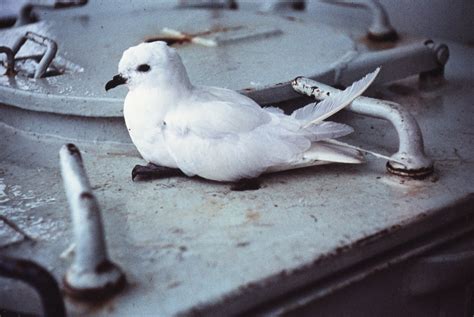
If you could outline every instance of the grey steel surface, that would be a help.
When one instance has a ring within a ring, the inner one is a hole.
[[[102,207],[111,258],[121,264],[130,282],[128,287],[114,299],[99,305],[90,305],[68,300],[67,307],[70,315],[169,315],[198,312],[221,314],[242,311],[352,267],[358,263],[378,256],[396,248],[409,249],[414,242],[440,231],[440,243],[470,229],[472,223],[465,220],[467,215],[472,215],[472,200],[474,168],[472,109],[474,75],[470,66],[473,62],[473,48],[449,43],[452,56],[446,68],[446,85],[436,91],[418,91],[416,78],[409,78],[375,90],[372,95],[378,98],[392,100],[406,106],[417,119],[424,134],[427,154],[436,161],[435,174],[426,180],[410,180],[386,174],[383,161],[369,158],[367,164],[359,166],[331,165],[265,176],[263,189],[252,192],[230,192],[227,185],[186,178],[131,183],[130,172],[134,164],[142,162],[138,157],[118,154],[101,146],[84,148],[84,160],[93,188]],[[69,213],[59,174],[57,152],[61,144],[55,139],[38,139],[4,127],[1,140],[1,212],[38,241],[34,244],[22,241],[21,235],[0,251],[4,254],[32,258],[49,268],[59,280],[63,276],[71,260],[59,257],[71,241]],[[353,126],[356,132],[345,141],[390,153],[397,149],[395,133],[385,121],[344,113],[336,118]],[[19,284],[1,280],[0,287],[0,307],[17,308],[22,294],[21,309],[40,312],[39,304]],[[465,199],[463,208],[451,207],[459,199]],[[441,235],[443,228],[450,228],[451,235]]]
[[[472,229],[473,155],[472,139],[473,51],[471,47],[449,43],[452,55],[446,69],[447,83],[438,90],[420,91],[415,77],[372,90],[371,97],[396,101],[416,116],[424,135],[427,154],[435,160],[435,174],[425,180],[409,180],[386,174],[383,161],[371,159],[363,166],[326,166],[265,176],[263,189],[253,192],[230,192],[227,185],[183,178],[137,183],[131,183],[130,172],[135,163],[142,163],[131,146],[121,118],[121,92],[106,98],[97,95],[105,82],[96,87],[102,75],[107,81],[114,72],[121,52],[117,47],[128,44],[94,37],[91,46],[78,42],[91,34],[74,35],[70,49],[85,54],[97,55],[93,49],[109,42],[115,53],[98,57],[110,60],[111,66],[79,64],[72,52],[60,49],[54,62],[65,66],[67,74],[42,80],[10,80],[0,77],[2,85],[17,85],[25,90],[44,91],[55,89],[66,97],[45,96],[17,93],[7,98],[16,107],[0,104],[0,192],[0,229],[0,253],[33,259],[51,271],[60,282],[73,260],[69,253],[72,236],[70,215],[59,171],[58,151],[62,145],[72,139],[88,140],[81,148],[93,189],[102,208],[110,255],[126,272],[129,282],[128,287],[113,300],[95,304],[87,304],[67,299],[69,315],[102,316],[125,315],[165,315],[203,313],[219,315],[255,309],[262,313],[288,312],[362,280],[377,271],[433,248]],[[385,62],[383,82],[438,67],[437,54],[421,41],[404,36],[398,44],[376,46],[363,39],[363,28],[340,37],[342,50],[350,43],[350,52],[330,67],[318,75],[318,79],[329,84],[350,82],[380,64]],[[345,141],[387,153],[394,153],[398,146],[396,134],[387,122],[342,112],[336,119],[355,126],[356,133]],[[41,306],[34,292],[18,282],[0,279],[0,307],[40,313]],[[91,14],[87,6],[76,12],[47,13],[52,24],[67,17],[80,29],[102,30],[96,17],[108,12],[110,16],[122,10],[121,6]],[[258,100],[272,102],[293,98],[289,83],[266,91],[256,84],[248,93]],[[60,81],[77,75],[81,79],[84,95],[77,99],[68,99],[77,85]],[[221,82],[211,83],[221,75],[196,72],[190,76],[198,82],[226,86]],[[130,32],[117,21],[112,23],[118,30],[105,26],[102,35],[118,33],[123,39]],[[274,63],[270,67],[255,66],[250,80],[257,84],[255,68],[270,71],[269,79],[277,68]],[[263,17],[268,20],[307,24],[297,18]],[[159,9],[144,13],[151,29],[156,30],[152,17]],[[243,46],[241,56],[251,56],[252,51]],[[8,219],[18,226],[19,231],[1,220]],[[142,0],[130,4],[141,11]],[[40,31],[48,28],[45,23],[34,26]],[[21,230],[35,239],[34,243],[25,238]],[[85,89],[87,79],[96,91]],[[89,107],[88,101],[98,102],[98,107]],[[301,52],[292,49],[292,60]],[[254,307],[270,301],[270,306]],[[253,21],[259,20],[261,15],[254,15]],[[304,35],[312,31],[303,27]],[[198,52],[206,47],[196,45]],[[338,57],[338,51],[327,53]]]

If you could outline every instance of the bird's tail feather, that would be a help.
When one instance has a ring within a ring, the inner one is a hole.
[[[340,163],[359,164],[365,161],[363,154],[359,151],[342,145],[332,144],[325,141],[313,143],[311,147],[304,153],[302,157],[298,158],[291,162],[271,167],[266,170],[266,173],[283,171],[331,163]]]
[[[359,151],[361,152],[370,154],[378,158],[386,159],[386,160],[400,164],[405,166],[405,164],[404,163],[400,161],[379,153],[368,150],[352,145],[339,141],[332,139],[327,139],[329,140],[325,140],[325,142],[335,145],[336,145],[348,148]]]

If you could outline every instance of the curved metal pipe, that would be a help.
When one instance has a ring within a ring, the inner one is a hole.
[[[44,316],[49,317],[61,317],[66,316],[65,306],[57,283],[53,276],[45,269],[33,261],[21,259],[17,259],[4,256],[0,256],[0,276],[20,280],[32,286],[38,293],[42,304]]]
[[[433,160],[428,157],[424,152],[424,146],[422,134],[419,126],[416,120],[405,108],[398,104],[393,102],[360,96],[344,109],[360,114],[389,121],[393,125],[397,132],[399,140],[399,148],[397,152],[390,157],[403,163],[387,162],[387,168],[389,172],[399,175],[414,177],[423,177],[433,172]],[[302,94],[313,97],[318,100],[323,100],[329,95],[341,91],[332,87],[307,78],[299,77],[292,81],[292,86],[294,90]]]
[[[14,74],[14,54],[12,50],[8,47],[4,46],[0,46],[0,53],[5,53],[6,55],[6,70],[7,68],[5,75],[10,76]]]
[[[370,40],[379,41],[393,41],[398,39],[398,35],[396,31],[391,24],[387,13],[382,5],[376,0],[366,0],[354,2],[353,1],[349,2],[344,0],[320,0],[326,3],[338,5],[342,5],[350,7],[358,7],[366,9],[371,13],[372,17],[372,21],[370,26],[369,26],[367,35]]]

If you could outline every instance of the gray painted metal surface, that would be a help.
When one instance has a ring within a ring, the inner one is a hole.
[[[68,298],[66,302],[69,315],[80,316],[208,314],[220,315],[249,311],[268,313],[288,312],[366,278],[377,271],[421,253],[472,230],[472,201],[474,166],[472,111],[474,73],[469,66],[474,63],[472,48],[450,43],[452,57],[446,67],[446,85],[431,91],[418,90],[418,80],[412,77],[373,89],[370,96],[395,102],[407,108],[417,120],[424,135],[426,154],[435,160],[435,173],[424,180],[407,179],[385,173],[383,161],[370,158],[366,164],[358,166],[330,165],[264,176],[262,189],[251,192],[231,192],[227,185],[187,178],[179,178],[133,183],[130,177],[131,168],[142,161],[129,146],[127,151],[119,150],[118,141],[125,143],[126,131],[122,134],[115,129],[123,125],[117,112],[115,117],[107,117],[107,99],[102,100],[106,108],[97,114],[84,107],[74,115],[60,113],[69,101],[61,97],[43,100],[30,96],[22,107],[52,107],[44,112],[1,104],[0,144],[0,213],[33,238],[33,243],[0,219],[0,254],[33,259],[45,267],[60,281],[73,261],[67,253],[73,236],[68,203],[64,194],[59,169],[58,151],[64,143],[79,136],[90,142],[81,147],[91,186],[100,202],[110,256],[122,266],[129,282],[125,290],[110,300],[93,304]],[[420,42],[373,51],[361,42],[353,41],[358,52],[366,52],[333,67],[323,74],[328,83],[352,81],[386,56],[385,81],[439,66],[431,48]],[[346,112],[337,115],[334,120],[349,123],[357,132],[343,141],[387,153],[394,153],[398,146],[397,135],[388,122]],[[41,313],[41,306],[35,294],[19,282],[0,279],[0,308]],[[289,83],[261,93],[281,101],[292,96]],[[56,85],[52,78],[27,82],[37,86],[41,89]],[[78,61],[59,51],[70,66]],[[90,121],[97,123],[92,130]],[[42,123],[32,126],[34,120]]]
[[[395,247],[412,246],[415,240],[448,227],[453,235],[468,229],[452,229],[448,224],[458,221],[469,227],[464,217],[472,212],[472,208],[449,207],[453,202],[467,197],[473,190],[472,118],[469,114],[472,100],[472,72],[465,66],[472,58],[471,49],[451,44],[453,58],[446,68],[447,83],[442,89],[429,92],[417,90],[417,80],[409,79],[379,89],[374,93],[379,97],[407,105],[425,132],[426,152],[436,160],[435,174],[424,181],[410,180],[387,174],[381,161],[372,159],[362,166],[331,165],[265,176],[263,188],[255,192],[230,192],[227,186],[197,179],[179,178],[138,183],[130,182],[130,171],[134,164],[142,161],[137,157],[115,155],[100,147],[88,149],[84,154],[85,165],[102,206],[110,254],[124,269],[130,282],[129,287],[111,301],[95,306],[68,300],[67,305],[70,315],[128,315],[147,314],[172,315],[178,313],[204,312],[220,314],[241,311],[323,278]],[[2,253],[33,258],[47,267],[60,279],[71,261],[58,258],[70,243],[69,213],[59,176],[57,154],[60,144],[41,139],[40,149],[33,147],[37,140],[2,130],[2,178],[4,201],[1,211],[38,240],[35,244],[17,242],[8,248],[2,248]],[[395,133],[386,122],[344,113],[337,118],[355,127],[356,134],[346,141],[391,152],[397,148]],[[26,293],[18,284],[2,283],[2,305],[16,305],[19,292]],[[22,307],[26,310],[40,310],[32,296]],[[41,167],[53,160],[53,168]],[[50,151],[52,159],[42,152]]]

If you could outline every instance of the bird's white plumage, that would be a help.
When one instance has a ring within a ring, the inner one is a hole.
[[[208,179],[220,181],[234,181],[244,178],[253,178],[265,172],[282,170],[330,162],[361,163],[363,159],[360,152],[338,145],[325,143],[323,140],[335,138],[351,133],[353,128],[343,124],[323,121],[327,116],[340,110],[363,92],[372,82],[379,71],[370,74],[339,94],[335,94],[322,102],[323,110],[317,105],[309,105],[289,116],[275,108],[262,108],[251,99],[231,90],[215,87],[193,86],[190,82],[185,69],[177,52],[162,42],[140,44],[125,51],[119,65],[119,73],[127,79],[129,90],[124,106],[124,116],[131,138],[144,159],[155,164],[180,169],[189,176],[198,175]],[[150,71],[138,72],[137,67],[143,64],[150,65]]]

